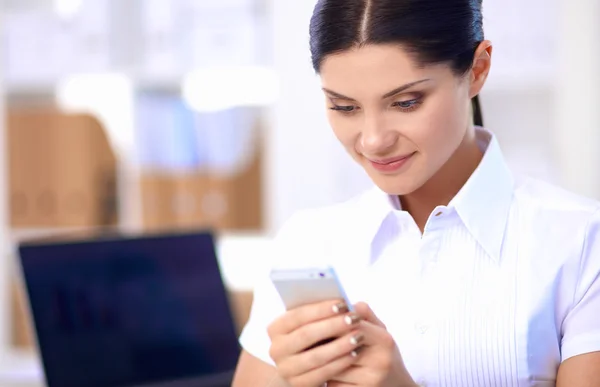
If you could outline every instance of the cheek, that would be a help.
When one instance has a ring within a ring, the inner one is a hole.
[[[420,150],[429,158],[444,158],[449,156],[461,142],[466,130],[468,122],[465,118],[465,115],[458,104],[461,101],[453,95],[442,95],[429,101],[429,104],[420,112],[419,125],[415,125],[415,130],[411,130],[410,138]]]
[[[342,117],[334,112],[332,112],[327,115],[329,124],[333,131],[336,137],[345,148],[353,153],[355,152],[355,145],[360,133],[360,129],[356,122],[352,118]]]

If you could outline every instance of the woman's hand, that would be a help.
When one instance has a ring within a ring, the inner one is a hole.
[[[339,375],[352,375],[346,373],[357,360],[357,349],[362,343],[363,334],[358,330],[361,323],[360,318],[357,314],[348,313],[348,308],[344,303],[336,301],[322,303],[304,306],[287,312],[273,323],[268,330],[271,341],[270,355],[276,364],[279,375],[284,380],[292,387],[320,387],[330,380]],[[320,343],[330,339],[334,340],[325,344]]]
[[[392,337],[387,331],[385,326],[375,315],[368,305],[361,303],[355,306],[357,314],[363,319],[359,325],[359,330],[363,337],[362,346],[353,365],[330,380],[326,386],[331,387],[345,387],[349,386],[374,387],[417,387],[416,383],[412,379],[405,367],[399,351]]]

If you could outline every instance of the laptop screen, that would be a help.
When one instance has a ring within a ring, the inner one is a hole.
[[[240,352],[235,329],[215,253],[213,239],[209,234],[185,235],[103,240],[91,242],[20,246],[20,255],[47,380],[49,387],[118,387],[146,385],[175,380],[214,375],[234,370]]]

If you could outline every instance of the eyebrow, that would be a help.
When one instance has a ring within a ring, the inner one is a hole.
[[[382,97],[383,100],[396,95],[419,84],[429,81],[431,79],[423,79],[417,81],[406,84],[396,88],[387,93],[386,92]],[[343,99],[353,101],[355,101],[355,99],[325,88],[322,88],[323,91],[327,93],[331,96],[335,98]]]

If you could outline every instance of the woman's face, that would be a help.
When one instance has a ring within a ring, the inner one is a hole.
[[[328,119],[336,136],[350,154],[366,171],[375,184],[390,195],[408,195],[423,186],[454,154],[470,129],[470,101],[473,91],[470,76],[457,77],[447,65],[420,67],[401,47],[390,45],[367,45],[327,57],[322,64],[320,73],[328,110]]]

